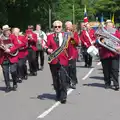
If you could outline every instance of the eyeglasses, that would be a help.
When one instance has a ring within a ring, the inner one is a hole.
[[[61,28],[61,26],[55,26],[55,28]]]

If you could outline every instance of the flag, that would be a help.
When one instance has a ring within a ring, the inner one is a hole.
[[[100,20],[100,22],[104,27],[104,18],[102,13]]]
[[[86,6],[85,4],[84,13],[84,17],[87,17],[87,13]]]
[[[112,22],[114,25],[114,12],[112,18]]]
[[[87,14],[86,6],[85,4],[84,13],[84,23],[87,24],[88,23],[88,19]]]
[[[104,21],[103,15],[102,14],[100,21],[102,24]]]

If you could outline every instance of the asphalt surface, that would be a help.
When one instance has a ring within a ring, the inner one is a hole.
[[[43,71],[39,71],[37,77],[29,77],[29,79],[28,80],[24,80],[23,83],[19,83],[18,86],[18,90],[14,92],[14,91],[9,92],[11,93],[5,93],[3,77],[1,72],[0,79],[0,120],[37,120],[41,119],[46,120],[96,120],[119,120],[120,118],[120,109],[119,111],[120,103],[120,93],[119,91],[117,92],[111,89],[106,90],[104,87],[103,75],[101,67],[99,61],[94,61],[93,63],[93,67],[91,68],[84,68],[84,63],[82,62],[78,62],[77,65],[77,73],[79,84],[78,82],[77,89],[75,90],[70,89],[68,92],[68,96],[67,103],[65,104],[59,104],[61,103],[55,101],[55,93],[52,86],[52,78],[50,72],[49,67],[46,60],[44,69]]]

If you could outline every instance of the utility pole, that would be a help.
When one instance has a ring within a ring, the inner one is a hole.
[[[49,30],[51,30],[51,9],[49,5]]]
[[[74,2],[73,3],[73,24],[75,24],[75,13]]]

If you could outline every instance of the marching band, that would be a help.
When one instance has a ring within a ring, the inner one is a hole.
[[[100,44],[98,44],[97,39],[100,37],[95,34],[95,30],[91,28],[91,27],[87,19],[85,18],[82,24],[82,28],[79,36],[77,31],[73,29],[73,25],[71,21],[65,21],[65,31],[63,31],[63,24],[61,21],[57,20],[53,22],[53,33],[46,35],[41,29],[41,25],[39,24],[36,25],[36,30],[34,31],[34,25],[29,25],[27,31],[26,29],[25,34],[20,34],[20,28],[15,28],[11,29],[8,25],[4,25],[1,32],[0,39],[0,65],[1,65],[5,83],[6,87],[6,92],[10,92],[12,90],[16,91],[18,86],[17,87],[17,82],[21,83],[23,80],[27,80],[28,76],[37,76],[38,70],[43,70],[44,66],[44,53],[46,52],[49,57],[49,66],[52,76],[54,89],[56,93],[56,100],[61,102],[61,103],[65,104],[67,100],[67,91],[69,88],[76,89],[76,85],[78,82],[76,72],[76,61],[78,57],[78,53],[77,46],[81,43],[84,52],[83,53],[85,63],[85,67],[92,67],[92,57],[87,51],[90,46],[95,46],[99,50],[99,54],[100,60],[102,64],[105,84],[105,88],[111,88],[111,82],[113,80],[114,90],[119,91],[119,82],[118,78],[119,72],[119,54],[112,51],[106,48]],[[112,35],[120,39],[120,32],[114,27],[112,21],[108,21],[104,29]],[[10,79],[10,72],[12,79],[13,85],[11,88]],[[27,62],[28,60],[29,72],[31,73],[28,73]],[[106,33],[102,40],[106,41],[105,40]],[[110,41],[112,38],[106,38]],[[39,53],[40,55],[40,64],[39,61]]]

